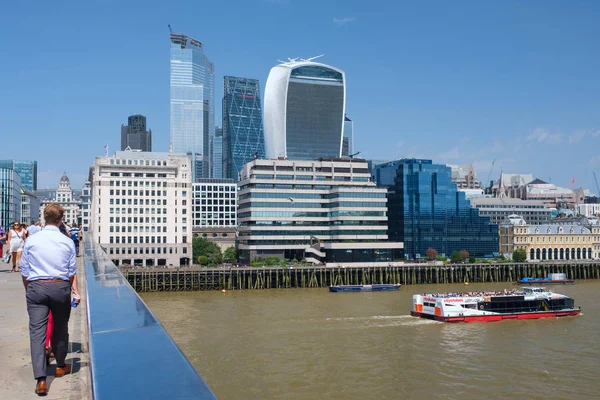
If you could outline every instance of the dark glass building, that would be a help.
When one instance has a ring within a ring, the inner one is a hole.
[[[24,189],[28,191],[34,191],[38,190],[37,177],[38,179],[37,161],[21,160],[0,160],[0,168],[4,168],[13,170],[18,173],[21,179],[20,185]]]
[[[259,81],[254,79],[224,76],[224,94],[222,107],[223,123],[223,162],[224,168],[223,177],[234,179],[237,183],[239,172],[244,164],[256,158],[265,158],[265,151]]]
[[[133,115],[128,117],[128,126],[121,125],[121,152],[128,148],[131,150],[139,150],[147,152],[152,152],[152,133],[150,130],[146,130],[146,117],[142,115]]]
[[[431,160],[413,159],[404,159],[377,166],[374,176],[378,185],[388,187],[389,233],[390,240],[404,242],[405,258],[412,259],[424,257],[428,248],[434,248],[440,255],[450,256],[453,251],[467,250],[471,256],[482,257],[490,257],[498,254],[498,226],[490,223],[490,217],[480,216],[478,208],[471,208],[470,203],[452,182],[451,168],[445,165],[433,164]]]

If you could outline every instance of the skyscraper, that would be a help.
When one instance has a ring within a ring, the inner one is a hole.
[[[223,129],[220,127],[215,127],[215,134],[212,147],[213,147],[212,155],[213,159],[213,175],[212,173],[213,178],[219,179],[223,178]]]
[[[237,182],[239,172],[244,164],[256,158],[265,158],[265,152],[259,84],[258,80],[238,77],[224,76],[223,117],[223,143],[224,177],[233,179]]]
[[[353,128],[353,121],[346,116],[344,116],[343,134],[342,153],[342,157],[348,157],[354,154],[354,150],[353,143],[354,145]]]
[[[188,36],[179,34],[171,34],[170,65],[170,126],[171,150],[175,152],[189,154],[192,158],[192,176],[194,180],[201,178],[208,178],[210,174],[210,138],[214,131],[214,66],[204,53],[202,43]]]
[[[388,186],[389,230],[390,239],[404,242],[405,256],[410,259],[424,257],[429,248],[433,248],[441,255],[450,256],[453,251],[467,250],[471,256],[491,256],[498,253],[498,225],[491,224],[488,216],[480,216],[477,208],[471,208],[464,192],[458,191],[456,185],[452,183],[452,175],[451,168],[445,165],[433,164],[431,160],[411,159],[403,159],[377,166],[375,175],[378,186]]]
[[[11,169],[17,172],[20,176],[21,180],[20,184],[24,189],[29,191],[33,191],[37,190],[37,180],[38,176],[37,167],[37,161],[23,160],[0,160],[0,168],[4,168]]]
[[[147,152],[152,152],[152,134],[151,130],[146,131],[146,117],[142,115],[133,115],[128,117],[128,126],[121,125],[121,152],[128,148],[132,150],[139,150]]]
[[[302,60],[283,63],[272,68],[266,84],[265,95],[264,125],[265,131],[265,148],[267,158],[285,157],[300,160],[311,160],[323,157],[341,157],[346,91],[345,73],[339,69],[323,64]]]
[[[21,177],[14,169],[4,168],[0,167],[0,225],[6,229],[9,229],[12,223],[16,221],[21,221],[21,214],[22,210],[21,205],[22,200],[21,193]]]

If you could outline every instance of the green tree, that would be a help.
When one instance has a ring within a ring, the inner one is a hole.
[[[235,247],[234,246],[230,246],[224,251],[223,258],[226,262],[232,263],[236,261],[237,261],[237,252]]]
[[[477,261],[475,257],[471,256],[470,258],[469,256],[469,263],[475,263]]]
[[[205,238],[200,237],[198,238],[193,238],[192,244],[193,248],[193,259],[198,260],[198,257],[202,256],[206,256],[210,263],[221,264],[223,257],[220,248],[216,243],[210,241]]]
[[[512,258],[514,262],[525,262],[527,258],[526,250],[522,248],[521,248],[514,250]]]
[[[198,257],[198,261],[201,265],[206,266],[208,263],[208,257],[204,255]]]
[[[433,248],[429,248],[426,252],[427,259],[428,258],[431,262],[431,260],[435,260],[438,256],[438,251]]]
[[[464,260],[461,257],[460,253],[457,251],[453,251],[451,254],[451,255],[450,259],[452,263],[459,263]]]

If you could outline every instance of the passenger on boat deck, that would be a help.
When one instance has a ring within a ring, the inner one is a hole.
[[[514,289],[509,290],[505,289],[501,291],[477,292],[456,292],[438,293],[430,294],[424,293],[423,296],[430,296],[439,298],[462,297],[478,297],[501,296],[510,296],[515,295],[521,293]]]

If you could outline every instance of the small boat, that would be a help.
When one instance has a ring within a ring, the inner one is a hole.
[[[488,292],[444,293],[414,295],[411,316],[446,322],[478,322],[499,321],[509,319],[521,320],[526,319],[551,318],[577,315],[581,313],[581,308],[576,308],[573,299],[565,295],[550,292],[540,287],[526,287],[521,290],[517,289]]]
[[[329,286],[329,292],[349,292],[372,291],[395,291],[400,290],[401,284],[374,284],[370,285],[339,285]]]
[[[543,284],[541,285],[552,284],[573,284],[576,282],[571,279],[567,279],[565,273],[551,273],[545,278],[533,278],[527,277],[523,278],[515,283],[522,285],[531,285],[533,284],[538,285]]]

